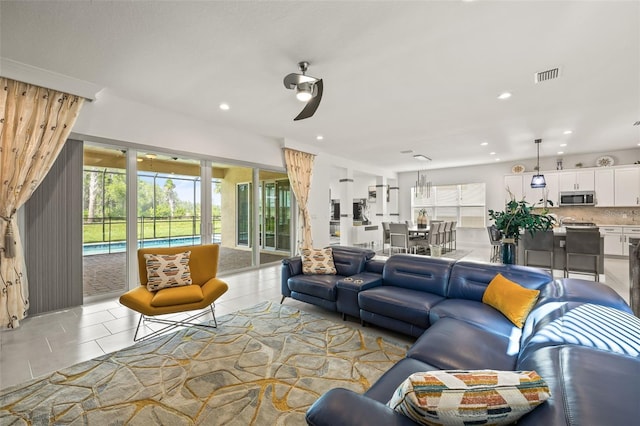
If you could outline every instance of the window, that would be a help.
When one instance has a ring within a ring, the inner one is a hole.
[[[482,228],[486,226],[486,189],[484,183],[467,183],[469,184],[447,185],[443,185],[433,186],[429,195],[424,197],[418,198],[415,197],[415,188],[411,188],[411,220],[415,222],[420,210],[425,210],[429,220],[458,221],[458,227]]]

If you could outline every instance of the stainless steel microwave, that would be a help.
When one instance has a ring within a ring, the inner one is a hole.
[[[587,206],[591,206],[595,205],[595,195],[594,191],[570,191],[566,192],[560,192],[560,199],[559,206],[577,206],[582,205]]]

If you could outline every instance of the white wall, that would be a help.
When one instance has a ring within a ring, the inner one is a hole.
[[[94,102],[85,102],[72,133],[75,138],[99,142],[110,142],[140,148],[147,147],[151,150],[163,150],[194,155],[198,158],[206,157],[220,160],[229,159],[279,168],[283,168],[282,147],[281,139],[269,138],[216,125],[184,115],[121,98],[107,90],[103,90]]]

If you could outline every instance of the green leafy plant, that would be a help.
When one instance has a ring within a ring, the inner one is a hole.
[[[535,211],[537,208],[523,199],[517,202],[511,193],[511,199],[506,205],[504,211],[499,211],[489,210],[489,217],[494,220],[496,226],[501,232],[504,238],[509,239],[513,239],[517,244],[521,230],[528,231],[532,236],[538,231],[545,231],[551,229],[556,221],[553,217],[548,215],[548,208],[541,208],[540,211]]]

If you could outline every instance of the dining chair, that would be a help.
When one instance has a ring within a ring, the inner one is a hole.
[[[405,223],[389,223],[390,238],[389,253],[390,256],[394,250],[402,250],[406,253],[415,252],[415,247],[419,244],[414,240],[410,239],[409,236],[408,225]]]
[[[381,222],[383,233],[383,240],[382,251],[384,252],[386,245],[390,243],[390,237],[389,222]]]
[[[599,283],[599,266],[602,253],[600,244],[601,238],[599,228],[595,227],[591,228],[574,228],[568,227],[566,230],[565,253],[565,262],[564,277],[568,277],[570,272],[586,274],[594,274],[595,281]],[[572,267],[569,260],[576,257],[586,258],[589,261],[576,265],[575,261]]]
[[[456,231],[457,225],[457,221],[453,221],[451,227],[450,232],[451,238],[453,245],[453,250],[456,250],[457,248],[457,242],[456,237],[457,239],[457,229]]]
[[[533,266],[544,267],[552,272],[553,272],[554,260],[554,234],[553,230],[548,230],[546,231],[538,231],[532,237],[529,232],[525,232],[521,239],[521,243],[524,249],[524,266]],[[535,263],[531,263],[529,260],[529,254],[533,252],[536,253],[542,253],[545,255],[547,262],[543,264]]]
[[[488,234],[490,242],[492,249],[490,258],[490,262],[496,263],[500,261],[501,234],[501,233],[495,225],[492,225],[487,227]]]
[[[436,246],[441,244],[439,239],[440,235],[440,229],[443,225],[442,222],[431,222],[429,226],[429,232],[427,236],[425,248],[429,254],[434,255],[431,251],[431,247]]]
[[[443,251],[451,251],[452,247],[451,246],[451,234],[450,234],[452,223],[451,221],[444,221],[444,227],[443,225],[441,235],[442,239]]]

